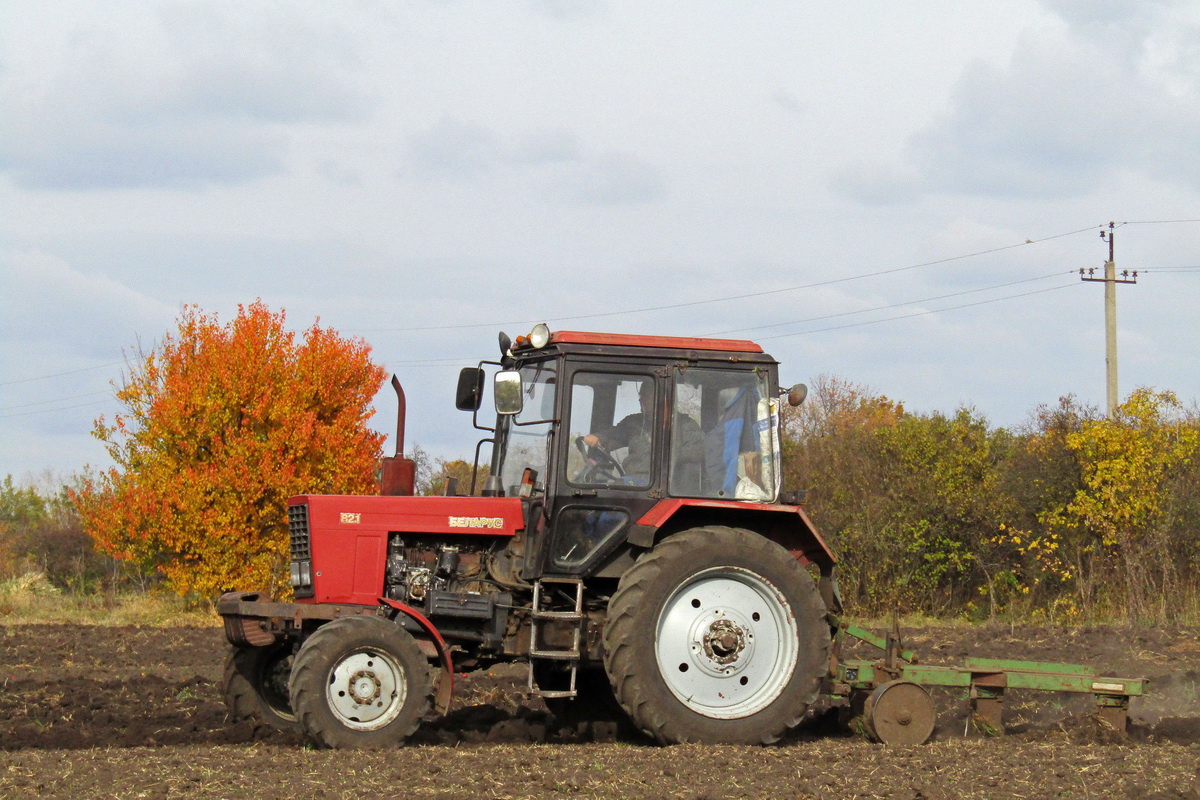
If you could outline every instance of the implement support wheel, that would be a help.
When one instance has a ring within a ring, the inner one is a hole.
[[[896,680],[881,685],[874,690],[867,699],[864,708],[864,718],[866,730],[869,736],[876,741],[891,745],[918,745],[924,743],[932,733],[936,722],[936,714],[931,697],[925,689],[910,681]]]

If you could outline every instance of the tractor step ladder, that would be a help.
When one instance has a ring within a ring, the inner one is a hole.
[[[528,688],[538,696],[549,698],[570,698],[576,696],[576,680],[581,651],[583,620],[583,581],[577,578],[541,578],[534,583],[531,613]],[[538,660],[567,662],[569,667],[569,688],[563,690],[545,689],[537,686],[535,679],[535,665]],[[539,641],[540,623],[554,621],[571,623],[573,629],[571,646],[566,648]],[[553,586],[574,587],[573,607],[561,602],[557,608],[550,591]]]

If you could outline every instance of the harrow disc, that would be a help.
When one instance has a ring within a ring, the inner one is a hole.
[[[931,697],[925,689],[915,683],[904,680],[896,680],[881,685],[875,689],[867,699],[864,708],[864,718],[868,735],[874,740],[891,745],[916,745],[924,743],[932,733],[936,720],[936,714]]]

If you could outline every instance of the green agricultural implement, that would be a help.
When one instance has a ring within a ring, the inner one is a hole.
[[[1143,678],[1104,677],[1088,666],[1002,659],[966,658],[961,666],[923,665],[912,651],[903,649],[897,625],[885,638],[847,622],[835,619],[836,629],[825,690],[828,695],[849,701],[851,714],[862,719],[864,732],[872,739],[888,744],[903,745],[922,744],[932,735],[936,722],[936,710],[928,689],[932,687],[963,691],[971,706],[971,720],[980,732],[991,735],[1003,733],[1003,705],[1007,689],[1092,694],[1099,720],[1116,732],[1125,733],[1130,698],[1144,694],[1148,681]],[[879,649],[884,655],[874,660],[842,656],[854,639]]]

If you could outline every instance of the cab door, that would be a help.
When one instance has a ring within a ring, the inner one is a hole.
[[[567,373],[565,403],[559,446],[559,468],[545,549],[540,574],[589,575],[624,542],[632,525],[654,506],[663,494],[665,384],[650,370],[609,364],[576,363]]]

